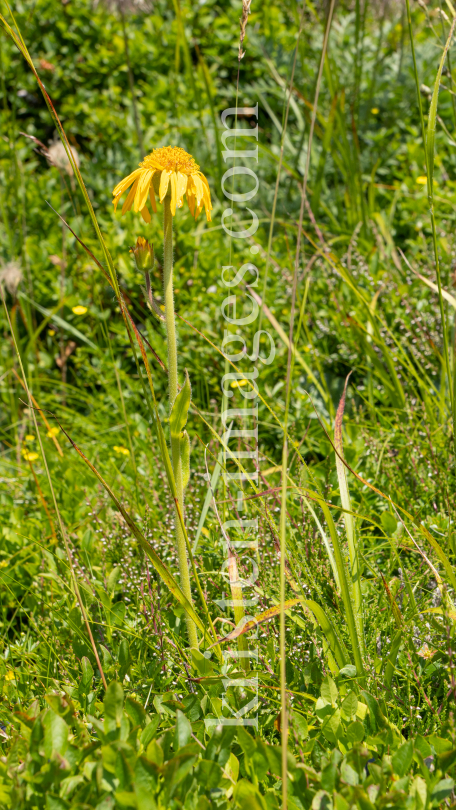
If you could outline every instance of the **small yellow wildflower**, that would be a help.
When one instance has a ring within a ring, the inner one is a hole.
[[[379,113],[379,108],[374,107],[371,109],[371,113],[374,115],[378,115]]]
[[[119,446],[114,446],[114,448],[113,448],[116,453],[126,455],[128,456],[130,453],[129,449],[125,448],[127,447]]]
[[[72,308],[72,312],[76,315],[83,315],[87,313],[87,307],[86,307],[82,305],[78,305]]]
[[[420,176],[416,178],[416,183],[420,185],[426,185],[427,183],[427,176]]]
[[[56,333],[54,329],[49,329],[48,332],[49,336],[53,337]]]
[[[6,672],[5,679],[5,680],[9,681],[15,679],[15,674],[13,670],[9,670]]]
[[[39,458],[39,454],[35,452],[31,452],[26,450],[22,450],[23,454],[25,460],[31,462],[35,461]]]
[[[248,381],[246,380],[248,379],[241,379],[239,380],[235,380],[231,383],[231,387],[234,388],[238,387],[242,387],[246,385]]]
[[[54,426],[50,428],[46,435],[50,438],[52,438],[59,434],[59,428]]]
[[[31,434],[27,434],[25,437],[25,440],[29,442],[35,441],[35,436]]]
[[[170,192],[171,200],[171,212],[174,217],[177,209],[182,207],[185,194],[191,213],[195,220],[204,207],[206,213],[207,221],[211,221],[211,213],[212,208],[209,185],[205,176],[199,171],[199,167],[191,155],[179,147],[168,146],[155,149],[140,163],[138,168],[120,182],[113,190],[115,212],[119,200],[123,193],[131,186],[122,208],[122,215],[132,208],[136,212],[140,212],[145,222],[150,222],[151,217],[147,204],[149,199],[153,211],[157,213],[155,194],[157,192],[161,203]]]

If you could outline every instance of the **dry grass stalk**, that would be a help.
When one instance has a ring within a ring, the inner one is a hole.
[[[243,42],[246,34],[246,28],[250,12],[251,0],[243,0],[242,7],[242,16],[240,20],[240,39],[238,57],[239,62],[243,57],[246,53],[242,49]]]

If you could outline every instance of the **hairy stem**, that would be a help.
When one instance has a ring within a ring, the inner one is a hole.
[[[164,211],[164,284],[165,318],[167,335],[168,357],[169,404],[170,412],[178,392],[177,350],[173,285],[173,219],[170,206],[170,197],[168,194],[163,201]],[[175,528],[181,585],[182,590],[189,602],[193,604],[192,600],[189,571],[185,538],[180,524],[178,511],[176,506]],[[182,515],[184,515],[184,504],[180,442],[179,438],[171,438],[171,447],[172,463],[177,493],[177,497]],[[190,618],[186,616],[187,630],[191,647],[197,648],[198,644],[195,624]]]

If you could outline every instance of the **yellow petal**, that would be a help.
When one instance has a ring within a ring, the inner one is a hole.
[[[187,189],[187,202],[192,216],[194,216],[195,204],[195,198],[193,194],[190,190],[191,189]]]
[[[177,177],[176,188],[177,206],[182,208],[183,201],[183,197],[187,189],[188,177],[180,172],[177,172],[176,179]]]
[[[159,190],[159,197],[161,203],[166,195],[168,190],[169,182],[170,177],[172,172],[164,169],[161,174]]]
[[[112,192],[114,196],[118,196],[122,194],[144,170],[140,168],[137,169],[124,179],[116,186]]]
[[[147,206],[144,206],[141,210],[140,212],[144,221],[148,224],[151,220],[151,216]]]
[[[175,216],[176,212],[176,173],[172,172],[170,176],[171,196],[171,202],[170,206],[172,215]]]
[[[124,203],[121,211],[122,215],[128,211],[129,211],[134,201],[137,187],[138,183],[138,180],[135,180],[134,184],[130,190]]]
[[[135,197],[134,210],[135,212],[139,211],[143,208],[147,201],[149,186],[154,172],[150,170],[144,170],[143,174],[139,179],[137,190]]]
[[[157,213],[157,210],[155,196],[154,190],[153,183],[151,183],[149,191],[150,200],[152,208],[154,213]]]
[[[199,207],[204,195],[204,187],[200,177],[195,173],[192,178],[196,192],[197,203],[198,207]]]

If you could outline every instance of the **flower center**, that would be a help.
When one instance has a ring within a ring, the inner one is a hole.
[[[155,149],[143,161],[140,165],[144,168],[149,169],[157,168],[157,165],[166,170],[180,172],[187,175],[191,175],[199,170],[199,166],[195,161],[192,156],[180,147],[174,147],[168,146]]]

